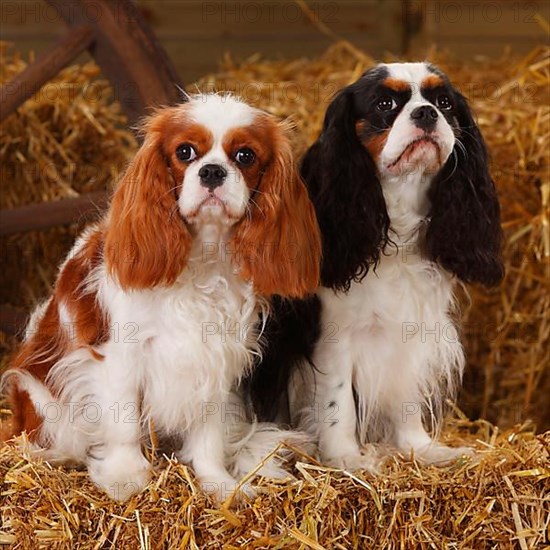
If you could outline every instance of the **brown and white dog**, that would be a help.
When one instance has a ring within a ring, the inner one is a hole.
[[[274,294],[297,298],[315,290],[319,282],[320,238],[313,207],[294,164],[285,125],[229,95],[192,96],[186,104],[159,110],[143,124],[143,143],[117,187],[108,215],[80,237],[61,268],[51,297],[32,314],[24,344],[3,380],[9,387],[15,434],[26,431],[33,446],[48,459],[84,463],[94,483],[120,501],[143,489],[151,477],[151,467],[140,446],[150,420],[159,434],[183,441],[177,457],[190,464],[205,487],[220,498],[234,489],[238,475],[288,434],[267,426],[229,422],[230,414],[223,415],[224,407],[236,404],[234,389],[260,352],[261,315],[269,309],[267,298]],[[235,448],[235,440],[246,432],[248,444]]]

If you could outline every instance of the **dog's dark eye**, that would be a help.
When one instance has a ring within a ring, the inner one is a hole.
[[[239,164],[245,166],[251,166],[254,162],[256,158],[256,154],[249,148],[242,148],[237,151],[235,155],[235,161]]]
[[[379,99],[376,106],[377,106],[378,110],[383,111],[390,111],[396,108],[397,104],[394,99],[389,96],[384,96]]]
[[[198,156],[194,148],[189,144],[182,144],[177,147],[176,151],[176,155],[179,160],[185,162],[189,162],[193,160]]]
[[[441,95],[437,97],[436,101],[436,105],[440,110],[445,111],[452,110],[453,106],[450,99],[447,95]]]

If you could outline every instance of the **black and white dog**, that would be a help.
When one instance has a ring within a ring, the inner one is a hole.
[[[286,421],[309,431],[318,441],[320,458],[325,464],[351,469],[372,468],[373,459],[368,442],[385,441],[404,453],[432,463],[446,462],[470,450],[463,448],[454,449],[433,441],[424,424],[436,429],[445,399],[454,395],[466,361],[453,318],[455,307],[453,289],[459,281],[495,285],[502,279],[500,210],[495,187],[489,173],[486,147],[465,99],[440,70],[426,63],[380,64],[339,93],[328,108],[322,133],[304,157],[302,172],[317,213],[323,240],[322,286],[314,298],[303,301],[278,301],[265,333],[267,344],[261,364],[250,381],[253,399],[261,417]]]

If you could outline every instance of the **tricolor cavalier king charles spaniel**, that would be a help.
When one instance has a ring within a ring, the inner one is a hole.
[[[117,187],[107,217],[82,235],[60,269],[52,297],[35,311],[28,325],[26,339],[5,378],[11,398],[14,434],[26,431],[34,449],[50,460],[85,463],[92,480],[112,497],[122,500],[143,489],[151,477],[151,466],[140,448],[148,429],[180,444],[177,457],[191,465],[205,488],[221,499],[236,487],[235,475],[242,475],[289,433],[244,421],[236,387],[261,351],[261,316],[267,312],[271,295],[299,298],[318,288],[321,243],[314,211],[295,165],[285,125],[231,96],[210,94],[192,97],[185,104],[156,111],[143,125],[143,143]]]
[[[489,173],[486,147],[466,101],[440,70],[426,63],[379,64],[337,95],[328,108],[321,135],[305,155],[301,172],[316,210],[323,240],[322,284],[314,299],[277,302],[265,332],[270,344],[249,382],[255,405],[262,417],[289,421],[315,435],[323,463],[348,469],[373,468],[375,460],[370,442],[381,441],[391,444],[401,452],[431,463],[443,463],[469,450],[452,449],[434,441],[425,426],[426,420],[436,427],[446,397],[453,395],[464,368],[464,353],[455,329],[453,288],[460,282],[496,285],[504,275],[500,255],[501,233],[497,195]]]

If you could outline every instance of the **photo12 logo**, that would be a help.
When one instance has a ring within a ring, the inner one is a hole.
[[[202,322],[202,342],[206,344],[210,342],[215,338],[224,344],[228,342],[241,343],[245,343],[249,342],[251,344],[255,342],[257,338],[258,328],[258,324],[254,322],[242,324],[237,322]]]
[[[506,2],[472,1],[468,0],[464,2],[428,2],[420,1],[404,2],[403,7],[408,17],[412,17],[417,20],[417,24],[429,25],[431,23],[439,24],[444,23],[468,25],[473,25],[480,22],[482,23],[497,24],[507,20],[516,24],[523,23],[537,24],[537,16],[541,7],[535,2]]]
[[[202,23],[211,23],[215,22],[224,24],[249,23],[260,23],[273,24],[279,22],[286,23],[309,22],[314,20],[327,24],[336,22],[338,13],[338,2],[307,2],[307,6],[293,1],[244,2],[228,1],[202,2]]]
[[[70,20],[74,20],[78,19],[85,23],[96,23],[102,19],[104,6],[102,2],[84,2],[77,0],[70,0],[63,2],[63,16],[58,7],[41,0],[9,1],[3,1],[0,4],[0,24],[16,24],[20,25],[24,24],[41,23],[45,24],[62,23],[65,17]]]

